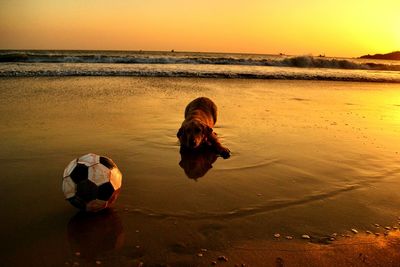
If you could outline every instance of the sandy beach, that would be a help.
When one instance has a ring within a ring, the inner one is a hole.
[[[399,84],[314,81],[115,77],[38,77],[32,78],[0,78],[0,85],[0,151],[2,218],[0,257],[5,266],[209,266],[215,261],[218,266],[327,266],[399,266],[400,259],[399,166],[400,146],[399,138],[400,110]],[[62,172],[70,160],[89,152],[108,156],[116,162],[123,175],[122,191],[113,209],[94,216],[77,215],[77,210],[64,200],[61,188]],[[219,114],[215,129],[221,140],[232,152],[231,158],[225,160],[209,154],[190,157],[180,154],[176,133],[183,119],[184,107],[197,96],[206,96],[213,99],[218,106]],[[202,172],[192,173],[183,166],[197,166]],[[229,261],[218,260],[218,256],[225,256]],[[302,239],[302,235],[310,235],[310,240]]]

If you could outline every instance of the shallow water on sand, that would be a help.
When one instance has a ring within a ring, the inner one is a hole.
[[[348,233],[349,229],[373,230],[374,224],[393,226],[399,215],[400,198],[398,191],[400,184],[400,86],[395,84],[334,82],[238,80],[171,78],[88,77],[65,78],[0,78],[0,153],[2,217],[2,258],[11,265],[22,265],[27,261],[47,266],[77,262],[91,264],[98,260],[111,265],[127,265],[136,261],[182,264],[194,261],[202,247],[210,251],[222,251],[241,241],[273,239],[274,232],[299,238],[305,233],[316,239],[335,233]],[[122,191],[113,210],[94,216],[76,215],[76,210],[64,201],[61,189],[61,174],[69,161],[88,152],[109,156],[116,162],[123,174]],[[215,129],[221,140],[232,152],[231,158],[226,160],[207,154],[191,156],[180,155],[176,133],[183,119],[184,107],[198,95],[212,98],[220,110]]]

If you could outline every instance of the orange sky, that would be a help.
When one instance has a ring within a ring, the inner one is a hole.
[[[0,1],[0,49],[80,49],[129,50],[158,50],[236,52],[263,53],[271,54],[282,53],[295,55],[306,54],[355,57],[370,53],[385,53],[400,49],[400,0],[395,0],[353,0],[320,1],[315,0],[293,1],[286,0],[276,1],[212,0],[193,1],[175,0],[171,1],[153,0],[142,1],[136,0],[83,0],[56,1],[46,0]]]

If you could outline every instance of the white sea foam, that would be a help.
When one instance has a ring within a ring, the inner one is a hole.
[[[132,76],[155,77],[190,77],[213,78],[231,78],[254,79],[276,79],[299,80],[320,80],[343,81],[372,82],[383,82],[400,83],[400,72],[394,71],[383,71],[336,69],[308,68],[282,67],[260,66],[218,65],[180,64],[129,64],[75,63],[3,63],[0,66],[0,76],[5,77],[25,77],[48,76]]]
[[[302,56],[293,57],[287,56],[235,54],[189,53],[108,51],[0,51],[0,76],[146,76],[187,77],[240,78],[275,79],[337,80],[342,81],[350,81],[400,82],[400,62],[358,59],[349,59]]]

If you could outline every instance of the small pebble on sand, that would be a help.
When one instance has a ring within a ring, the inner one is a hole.
[[[289,240],[292,240],[294,238],[291,236],[286,236],[285,238]]]
[[[334,233],[330,236],[333,237],[337,237],[337,233]]]
[[[357,234],[359,232],[355,229],[351,229],[351,231],[355,234]]]
[[[372,234],[372,232],[368,230],[366,230],[367,235],[368,234]]]
[[[380,225],[378,224],[374,224],[375,227],[380,227]]]
[[[222,255],[218,257],[218,260],[221,261],[228,262],[228,258],[225,256]]]
[[[385,229],[387,230],[391,230],[391,227],[390,226],[386,226]]]
[[[380,233],[375,233],[375,236],[380,236]]]
[[[280,236],[280,234],[279,233],[275,233],[274,236],[275,238],[279,238]]]
[[[198,253],[197,256],[199,257],[203,257],[203,254],[202,253]]]
[[[100,265],[102,262],[98,260],[96,262],[97,265]]]
[[[301,236],[303,237],[301,238],[306,239],[310,239],[310,236],[305,234]]]
[[[352,237],[348,234],[346,234],[345,237],[347,238]]]
[[[393,230],[398,230],[399,229],[396,225],[395,227],[394,225]]]
[[[335,238],[334,237],[330,237],[329,240],[331,241],[335,241]]]
[[[216,261],[212,261],[211,264],[212,265],[217,265],[217,262]]]
[[[207,252],[208,250],[204,248],[202,248],[201,251],[203,252]]]
[[[389,235],[389,231],[385,231],[384,234],[385,236]]]

